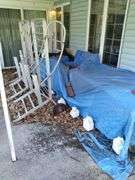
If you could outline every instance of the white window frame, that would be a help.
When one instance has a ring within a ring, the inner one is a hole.
[[[104,50],[105,38],[106,32],[107,20],[108,12],[109,0],[104,0],[103,16],[102,27],[101,33],[100,44],[99,52],[100,60],[101,64],[103,61],[103,54]],[[120,63],[121,59],[122,47],[123,46],[124,36],[125,32],[126,24],[128,13],[129,8],[130,0],[127,0],[127,3],[126,8],[124,21],[123,25],[123,29],[122,34],[120,47],[118,59],[117,67],[119,67],[121,62]],[[88,50],[89,40],[90,24],[91,8],[91,6],[92,0],[88,0],[88,17],[87,22],[86,37],[86,46],[85,48],[87,52]]]

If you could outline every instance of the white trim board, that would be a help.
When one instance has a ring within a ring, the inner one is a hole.
[[[127,3],[125,15],[123,26],[122,34],[121,38],[121,42],[119,52],[119,54],[117,66],[119,68],[121,64],[121,61],[122,49],[123,46],[125,33],[127,20],[129,9],[129,7],[131,0],[127,0]]]
[[[101,64],[103,60],[103,53],[105,40],[106,28],[107,22],[108,8],[109,4],[109,0],[104,0],[103,16],[102,23],[102,28],[100,42],[100,47],[99,52],[100,60]]]
[[[69,2],[65,3],[60,3],[60,4],[55,6],[54,4],[54,9],[60,7],[66,6],[72,4]]]
[[[6,66],[4,64],[4,57],[3,56],[2,45],[0,41],[0,61],[2,69]]]
[[[90,15],[91,11],[91,0],[88,0],[88,9],[87,22],[86,35],[85,49],[87,51],[88,51],[89,41],[90,25],[90,23],[91,13]]]
[[[32,0],[27,1],[29,0],[22,0],[24,1],[20,0],[22,1],[18,0],[2,0],[4,1],[0,1],[0,8],[4,8],[15,9],[22,9],[20,8],[31,10],[43,10],[51,8],[53,5],[53,1],[45,0],[43,1],[41,0],[37,2],[38,1],[33,2]]]

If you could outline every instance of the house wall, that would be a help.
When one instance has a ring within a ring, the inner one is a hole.
[[[135,71],[135,0],[131,0],[129,6],[127,18],[126,23],[125,31],[123,39],[123,44],[121,50],[120,63],[120,67],[123,68],[128,69],[134,71]]]
[[[77,49],[86,50],[86,46],[87,30],[88,12],[89,5],[88,0],[72,0],[71,3],[71,16],[70,33],[70,47],[74,50],[79,50]]]
[[[72,0],[54,0],[54,5],[56,6],[66,3],[70,2]]]
[[[0,0],[0,8],[6,8],[21,9],[19,8],[26,9],[35,9],[33,10],[37,9],[42,10],[49,8],[53,5],[53,0],[34,0],[36,1],[30,0]]]
[[[70,2],[70,35],[70,48],[74,50],[74,52],[79,49],[84,50],[88,49],[87,48],[87,41],[86,43],[87,35],[87,30],[88,12],[88,8],[89,0],[55,0],[54,2],[54,6],[58,6],[68,2]]]

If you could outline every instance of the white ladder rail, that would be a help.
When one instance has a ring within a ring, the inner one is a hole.
[[[44,100],[43,101],[42,96],[40,91],[40,87],[38,81],[38,79],[36,75],[33,75],[32,78],[33,80],[34,88],[35,89],[31,90],[22,96],[12,102],[16,104],[21,101],[23,105],[25,112],[23,115],[19,116],[14,120],[13,121],[13,122],[17,122],[24,118],[35,111],[36,110],[40,108],[49,102],[50,100],[51,99],[47,98]],[[28,99],[32,108],[29,110],[28,110],[24,101],[25,98],[29,98]],[[31,96],[29,96],[33,94],[33,93],[35,94],[38,102],[38,103],[36,106],[34,103]]]

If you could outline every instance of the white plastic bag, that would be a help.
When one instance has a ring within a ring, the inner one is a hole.
[[[83,126],[86,131],[90,131],[94,129],[94,122],[92,117],[88,116],[86,116],[83,120]]]
[[[60,98],[57,103],[59,104],[63,104],[66,105],[66,103],[64,99],[62,98]]]
[[[113,149],[115,153],[119,155],[120,154],[124,144],[124,139],[122,137],[118,137],[114,139],[113,140],[112,149]]]
[[[73,118],[77,118],[78,117],[80,113],[78,109],[76,107],[72,107],[72,111],[71,109],[70,114],[72,117]]]

